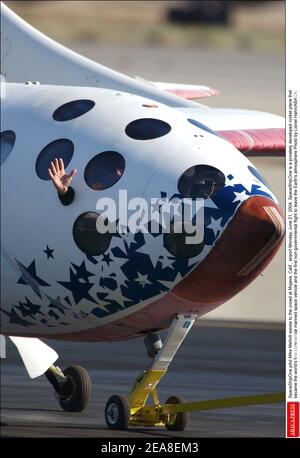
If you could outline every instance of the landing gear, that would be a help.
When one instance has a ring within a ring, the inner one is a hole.
[[[164,426],[171,431],[182,431],[186,428],[188,419],[187,410],[185,410],[183,397],[175,396],[169,397],[165,404],[160,404],[156,388],[159,382],[166,372],[177,351],[196,319],[196,315],[178,315],[173,321],[168,334],[163,345],[158,335],[152,333],[145,338],[146,349],[149,355],[153,360],[149,368],[138,377],[133,388],[127,397],[114,395],[108,400],[105,410],[105,417],[107,425],[109,429],[127,429],[128,426]],[[150,394],[153,400],[153,405],[145,405]]]
[[[184,431],[186,428],[188,421],[188,412],[180,412],[176,413],[170,413],[167,420],[165,425],[167,430],[172,431]],[[186,402],[184,398],[180,396],[175,396],[173,395],[167,399],[166,404],[183,404]]]
[[[162,347],[162,343],[161,339],[159,335],[153,332],[150,332],[145,336],[144,341],[148,355],[151,358],[155,358],[157,354],[158,354]]]
[[[69,412],[81,412],[85,410],[89,402],[91,394],[91,381],[88,372],[83,368],[79,366],[73,366],[66,368],[63,372],[57,367],[51,366],[45,374],[49,381],[55,389],[55,393],[59,403],[63,410]]]
[[[126,430],[128,428],[130,417],[130,406],[128,400],[125,396],[113,395],[115,396],[111,396],[107,402],[105,410],[105,417],[107,425],[110,429]]]

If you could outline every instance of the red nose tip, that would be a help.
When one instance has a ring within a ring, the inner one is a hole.
[[[284,235],[284,225],[282,212],[277,204],[268,198],[260,196],[253,196],[243,203],[212,250],[202,263],[188,276],[175,286],[172,293],[178,297],[204,305],[213,304],[217,305],[229,299],[251,283],[268,264],[279,249]]]

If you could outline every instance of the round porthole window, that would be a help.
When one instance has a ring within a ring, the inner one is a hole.
[[[191,167],[184,172],[179,179],[178,184],[178,189],[182,196],[186,198],[201,198],[205,199],[210,197],[217,193],[225,184],[225,176],[221,171],[214,167],[207,165],[197,165],[192,167]]]
[[[35,165],[37,176],[43,180],[51,180],[48,174],[48,170],[52,161],[56,158],[62,158],[64,162],[65,167],[67,167],[71,161],[73,156],[74,150],[74,145],[70,140],[66,139],[57,139],[46,146],[40,153],[36,161],[36,165]]]
[[[1,140],[1,166],[7,158],[11,152],[13,148],[15,143],[16,137],[15,133],[11,130],[7,130],[0,133]]]
[[[112,186],[119,181],[123,174],[125,169],[125,161],[123,157],[120,153],[113,151],[105,151],[97,155],[90,160],[87,165],[84,172],[84,177],[87,184],[91,189],[96,190],[104,190]]]
[[[95,102],[91,100],[87,100],[83,99],[84,100],[77,100],[69,102],[63,105],[56,109],[53,115],[53,120],[62,122],[74,119],[79,117],[88,112],[95,106]]]
[[[161,137],[167,134],[171,131],[171,126],[164,121],[158,119],[150,118],[144,118],[135,120],[128,124],[125,130],[126,134],[131,138],[137,140],[149,140]]]
[[[78,216],[73,226],[73,237],[76,244],[79,249],[87,255],[96,256],[103,254],[109,247],[112,236],[112,234],[108,232],[104,233],[100,233],[97,229],[97,219],[102,218],[98,213],[89,211],[91,212],[86,212]]]

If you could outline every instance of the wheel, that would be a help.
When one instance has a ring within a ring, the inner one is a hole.
[[[187,425],[188,419],[188,413],[186,412],[180,412],[178,413],[170,414],[165,425],[167,430],[172,431],[184,431]],[[183,397],[179,396],[172,396],[167,399],[166,404],[181,404],[185,403],[185,401]]]
[[[79,366],[73,366],[66,368],[63,372],[67,379],[66,381],[62,383],[62,387],[61,392],[58,397],[59,403],[63,410],[70,412],[81,412],[85,410],[89,402],[91,395],[91,382],[90,377],[87,371],[83,368]]]
[[[125,396],[113,395],[108,399],[105,409],[105,417],[107,425],[109,429],[125,430],[128,428],[130,417],[130,408],[128,400]]]

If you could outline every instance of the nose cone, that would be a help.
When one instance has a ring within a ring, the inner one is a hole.
[[[212,250],[202,263],[175,287],[172,291],[178,297],[204,305],[214,304],[218,305],[229,299],[251,283],[268,264],[279,249],[284,235],[284,225],[282,212],[277,204],[271,199],[260,196],[254,196],[243,202],[239,209]]]

